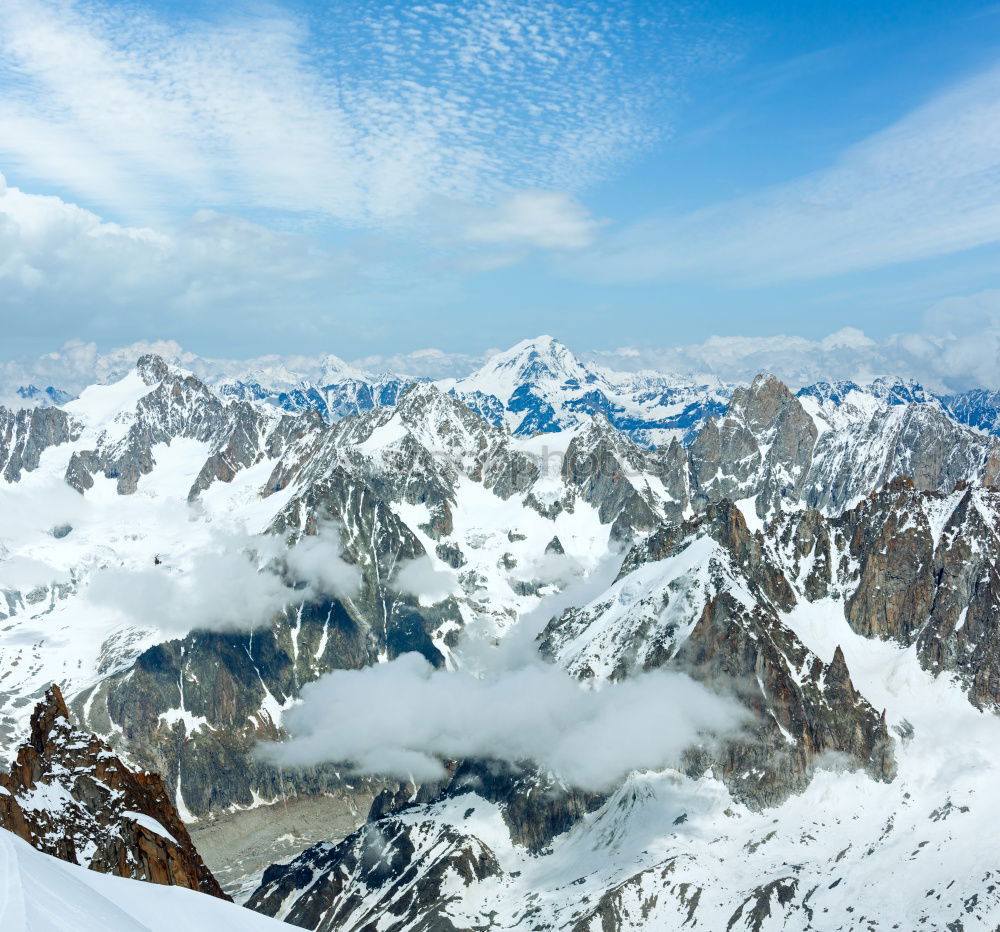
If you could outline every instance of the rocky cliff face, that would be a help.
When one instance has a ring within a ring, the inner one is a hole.
[[[993,485],[1000,469],[1000,447],[996,438],[979,435],[955,423],[938,404],[924,403],[860,406],[849,403],[822,406],[810,396],[796,397],[774,377],[759,376],[749,387],[736,390],[725,416],[708,422],[689,448],[691,482],[696,508],[703,508],[709,501],[753,499],[758,517],[771,518],[779,509],[802,502],[834,516],[898,476],[909,476],[919,490],[948,492],[960,482]]]
[[[1000,709],[1000,654],[995,620],[1000,609],[1000,578],[997,565],[1000,528],[1000,493],[981,488],[960,487],[948,495],[919,492],[909,480],[897,480],[833,523],[841,551],[850,555],[850,563],[841,560],[842,586],[855,586],[846,604],[847,619],[855,630],[865,635],[892,640],[906,646],[914,645],[922,666],[934,674],[957,674],[973,703],[984,708]]]
[[[255,634],[200,632],[147,649],[128,670],[110,677],[75,698],[74,707],[91,728],[108,735],[142,765],[162,774],[186,818],[198,818],[234,806],[244,808],[290,795],[340,790],[340,782],[333,767],[284,773],[253,758],[257,742],[280,738],[282,713],[297,698],[301,685],[336,667],[361,666],[374,661],[357,624],[337,602],[306,605]]]
[[[161,884],[176,885],[225,898],[221,889],[198,855],[161,779],[152,773],[131,770],[103,741],[72,726],[60,689],[53,685],[32,714],[30,740],[20,749],[9,773],[0,776],[0,825],[25,839],[40,851],[97,871]]]
[[[246,904],[251,908],[304,928],[330,932],[346,928],[377,928],[391,932],[414,928],[450,930],[458,928],[448,917],[447,906],[459,899],[458,889],[500,875],[501,871],[491,850],[479,840],[429,820],[417,826],[389,817],[376,823],[370,823],[338,845],[321,845],[311,848],[287,865],[275,865],[265,872],[262,885]],[[297,895],[307,887],[311,892],[306,896]]]
[[[15,411],[0,407],[0,475],[6,482],[13,483],[20,479],[23,471],[30,471],[37,468],[42,452],[48,447],[68,442],[74,435],[77,429],[67,414],[59,408],[38,408]]]
[[[676,669],[723,688],[738,689],[742,701],[756,714],[748,732],[720,748],[695,751],[687,764],[692,774],[713,770],[737,798],[754,808],[777,804],[809,784],[816,759],[831,753],[844,755],[879,780],[891,780],[895,772],[891,739],[884,719],[854,687],[841,651],[825,664],[806,647],[782,619],[801,597],[763,536],[751,535],[740,511],[728,501],[710,505],[704,516],[680,524],[664,526],[626,556],[618,581],[595,602],[551,621],[541,636],[542,652],[583,678],[618,679],[649,669]]]
[[[801,404],[781,382],[773,377],[757,377],[750,387],[737,389],[723,418],[709,421],[689,447],[692,487],[696,502],[702,506],[713,500],[757,497],[758,514],[766,514],[774,503],[784,498],[796,500],[803,496],[818,434],[817,428]]]

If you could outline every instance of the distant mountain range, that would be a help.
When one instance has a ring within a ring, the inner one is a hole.
[[[620,372],[582,361],[558,340],[544,336],[524,341],[492,357],[470,374],[434,380],[418,379],[404,374],[363,372],[331,354],[283,361],[275,358],[241,367],[238,363],[223,364],[185,354],[185,365],[222,396],[271,406],[292,413],[315,409],[328,421],[395,404],[405,386],[414,381],[428,381],[453,394],[493,425],[506,427],[515,436],[561,431],[579,425],[583,419],[598,414],[642,446],[655,447],[676,439],[688,444],[708,418],[723,413],[736,385],[708,377],[699,378],[652,372]],[[990,434],[1000,435],[1000,391],[977,389],[955,394],[935,394],[911,379],[878,378],[864,384],[847,380],[809,384],[796,392],[826,406],[878,404],[886,405],[925,404],[936,406],[956,422]],[[60,406],[77,396],[53,384],[41,389],[31,384],[14,388],[12,402],[35,406]],[[119,378],[127,369],[112,368],[110,374]]]

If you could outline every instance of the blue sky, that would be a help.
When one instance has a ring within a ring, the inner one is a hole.
[[[823,3],[439,2],[263,3],[55,0],[7,0],[0,58],[0,313],[4,321],[4,357],[43,352],[78,337],[104,347],[166,337],[200,353],[223,355],[329,350],[347,358],[402,353],[428,346],[470,354],[546,331],[587,349],[640,351],[702,343],[710,338],[824,337],[853,327],[879,346],[952,358],[941,378],[987,382],[1000,341],[1000,59],[1000,7],[968,2]]]

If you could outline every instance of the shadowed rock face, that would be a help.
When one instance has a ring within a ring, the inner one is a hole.
[[[228,899],[196,851],[160,777],[151,773],[130,770],[101,739],[73,727],[59,687],[52,686],[32,715],[30,740],[20,749],[8,775],[0,775],[0,825],[18,834],[40,851],[106,873],[168,885],[176,885]]]
[[[331,932],[345,927],[399,932],[415,929],[440,932],[472,928],[464,924],[457,927],[446,914],[446,907],[457,898],[456,888],[501,874],[493,852],[480,840],[443,827],[430,820],[416,826],[390,817],[377,823],[369,823],[338,845],[316,845],[286,865],[274,865],[265,871],[262,884],[247,903],[248,907],[305,928]],[[308,887],[309,894],[295,898],[294,893]]]
[[[269,628],[252,633],[197,632],[146,650],[128,671],[111,677],[75,700],[75,706],[86,715],[89,727],[113,735],[133,760],[162,774],[179,805],[198,818],[233,805],[249,808],[259,799],[274,800],[289,795],[337,790],[339,784],[333,766],[285,773],[253,757],[257,742],[281,738],[281,713],[298,695],[300,687],[333,667],[363,666],[373,661],[360,628],[337,601],[307,604],[276,619]]]
[[[298,696],[303,685],[334,669],[357,669],[377,662],[381,653],[393,657],[408,650],[422,651],[432,663],[440,663],[441,657],[427,635],[426,620],[408,601],[397,598],[395,604],[386,596],[387,629],[382,617],[364,618],[337,599],[308,602],[275,617],[269,626],[252,633],[199,631],[146,650],[129,669],[111,677],[77,697],[73,703],[94,730],[114,735],[132,758],[164,775],[174,796],[194,815],[199,817],[233,805],[248,807],[260,799],[273,800],[288,795],[341,791],[342,779],[333,765],[282,771],[254,757],[258,742],[281,739],[281,714]]]
[[[67,442],[74,438],[75,429],[68,415],[59,408],[38,408],[13,411],[0,407],[0,475],[6,482],[17,482],[21,477],[23,471],[30,471],[37,468],[41,454],[48,447]]]
[[[669,664],[688,671],[695,679],[717,684],[745,684],[740,697],[755,716],[740,736],[725,741],[718,747],[698,748],[689,752],[688,771],[693,777],[710,769],[724,781],[734,797],[753,808],[776,805],[808,786],[818,759],[832,751],[879,780],[890,781],[895,774],[892,742],[884,718],[854,687],[840,649],[827,665],[805,648],[793,633],[765,611],[747,612],[737,600],[724,596],[709,603],[691,634]]]
[[[582,791],[565,785],[528,764],[519,766],[493,760],[471,760],[458,763],[442,793],[445,798],[456,798],[472,793],[497,804],[513,841],[534,853],[542,852],[555,837],[566,831],[587,813],[597,808],[606,799],[604,794]]]

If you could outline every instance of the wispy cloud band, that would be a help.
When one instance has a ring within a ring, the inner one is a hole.
[[[54,187],[114,216],[144,220],[145,213],[199,206],[296,212],[362,224],[408,216],[433,197],[480,204],[519,189],[577,190],[619,163],[661,131],[663,104],[681,77],[715,53],[709,40],[687,43],[683,14],[621,0],[610,3],[505,0],[420,4],[400,2],[345,4],[313,17],[272,6],[264,16],[234,11],[211,19],[167,21],[141,6],[81,0],[7,0],[0,46],[0,153],[9,174]]]
[[[574,270],[609,281],[717,280],[739,287],[832,276],[954,253],[1000,240],[1000,68],[991,69],[953,87],[880,132],[851,147],[828,168],[745,197],[678,216],[647,219],[605,240],[594,253],[582,256]]]

